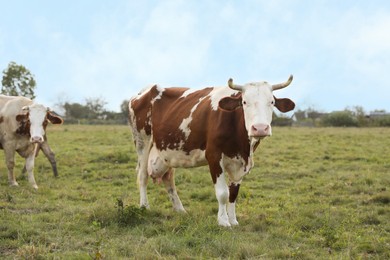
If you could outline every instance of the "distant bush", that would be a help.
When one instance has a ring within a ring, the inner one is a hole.
[[[344,111],[339,111],[330,113],[325,116],[321,119],[321,125],[324,126],[345,127],[355,127],[359,126],[358,120],[357,119],[353,114],[351,111],[346,110]]]
[[[293,122],[294,121],[290,118],[284,117],[274,117],[273,122],[272,120],[272,125],[275,126],[291,126]]]
[[[376,124],[381,127],[390,127],[390,116],[385,116],[381,117],[377,119],[372,120],[376,123],[374,124]]]

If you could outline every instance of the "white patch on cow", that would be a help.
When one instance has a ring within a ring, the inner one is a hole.
[[[227,87],[216,87],[209,93],[208,97],[209,95],[211,102],[211,106],[212,110],[217,110],[219,105],[219,102],[222,98],[230,96],[239,92],[231,89]]]
[[[185,167],[183,168],[201,166],[208,164],[207,163],[205,156],[205,152],[204,150],[196,149],[188,153],[179,149],[180,150],[165,149],[167,150],[158,151],[160,157],[163,162],[170,167],[176,168],[179,167]]]
[[[185,135],[185,139],[187,140],[190,134],[191,130],[189,127],[190,122],[191,124],[192,118],[192,111],[190,115],[190,116],[184,119],[183,120],[179,127],[179,128]]]
[[[217,199],[219,204],[218,215],[218,223],[219,225],[228,227],[231,226],[229,220],[227,212],[227,206],[229,195],[229,190],[227,185],[226,182],[224,173],[220,173],[222,174],[218,177],[214,186]]]
[[[229,202],[227,206],[227,212],[229,220],[229,222],[232,226],[239,225],[238,220],[237,222],[235,207],[236,203],[235,202],[231,203]]]
[[[182,96],[179,97],[181,98],[185,98],[189,95],[200,90],[196,89],[189,89],[185,91],[182,95]]]
[[[132,97],[131,100],[137,100],[141,98],[147,93],[149,93],[149,92],[152,88],[156,86],[156,90],[158,91],[158,95],[152,100],[151,99],[151,104],[153,104],[156,100],[161,99],[162,95],[165,90],[165,88],[161,88],[160,86],[156,85],[152,85],[145,88],[138,93],[137,96]]]
[[[161,99],[162,95],[165,90],[165,88],[162,88],[158,86],[156,86],[156,88],[159,93],[151,102],[153,104],[156,100]]]
[[[245,163],[245,161],[242,157],[238,156],[231,158],[223,154],[221,162],[222,163],[222,167],[227,173],[231,182],[240,182],[244,176],[248,174],[253,167],[254,164],[251,155],[248,159],[248,163]]]
[[[191,128],[190,130],[189,125],[190,124],[193,118],[192,115],[196,110],[198,106],[206,97],[203,97],[199,99],[198,103],[195,104],[192,108],[190,112],[190,114],[187,118],[183,119],[182,123],[180,124],[179,128],[185,135],[185,139],[187,140],[191,132]]]
[[[149,153],[148,164],[148,174],[153,178],[160,178],[166,173],[169,168],[167,164],[165,163],[164,159],[160,156],[156,146],[153,146],[150,151]]]

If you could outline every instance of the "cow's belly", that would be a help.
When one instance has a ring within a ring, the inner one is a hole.
[[[208,164],[205,158],[205,151],[199,149],[193,150],[189,153],[183,151],[177,150],[172,150],[168,149],[166,150],[160,151],[160,155],[163,160],[171,167],[175,168],[180,167],[186,168],[191,167],[195,167],[204,165]]]
[[[205,151],[198,149],[194,150],[189,153],[183,151],[166,149],[168,150],[158,150],[154,145],[150,151],[149,155],[148,164],[148,170],[149,174],[153,177],[159,178],[170,168],[187,168],[201,166],[208,164],[205,158]]]

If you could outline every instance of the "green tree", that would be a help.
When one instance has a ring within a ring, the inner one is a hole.
[[[123,116],[123,117],[127,119],[129,114],[129,100],[123,100],[120,106],[121,113]]]
[[[67,102],[63,105],[63,109],[65,110],[65,117],[68,119],[81,119],[88,118],[91,113],[92,113],[88,107],[78,103],[71,103]]]
[[[14,62],[10,62],[7,68],[3,71],[2,86],[1,93],[6,95],[17,96],[24,96],[33,99],[36,97],[34,91],[36,87],[36,82],[33,75],[27,68],[22,65],[19,65]]]
[[[103,116],[106,111],[105,106],[108,103],[102,98],[86,98],[86,106],[89,110],[91,113],[88,117],[88,118],[95,119],[102,119]]]

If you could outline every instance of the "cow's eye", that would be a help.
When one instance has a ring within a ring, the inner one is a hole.
[[[243,101],[243,105],[246,105],[247,104],[246,101]]]
[[[275,101],[273,99],[271,102],[271,105],[274,105],[275,103]]]

